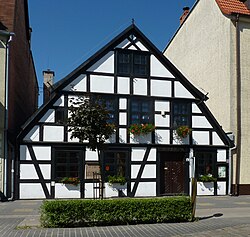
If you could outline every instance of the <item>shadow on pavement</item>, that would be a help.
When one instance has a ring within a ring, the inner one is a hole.
[[[196,218],[199,220],[203,220],[208,219],[215,217],[220,217],[224,215],[221,213],[215,213],[215,214],[210,216],[200,217]]]

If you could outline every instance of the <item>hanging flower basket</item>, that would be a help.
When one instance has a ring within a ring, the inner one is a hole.
[[[134,135],[145,135],[149,133],[154,131],[155,130],[155,126],[153,124],[147,123],[149,124],[132,124],[129,128],[129,132]]]
[[[65,177],[61,179],[60,182],[64,184],[71,184],[76,186],[80,183],[80,179],[77,177]]]
[[[184,125],[179,127],[176,129],[176,134],[181,138],[185,138],[191,133],[192,129],[187,126]]]

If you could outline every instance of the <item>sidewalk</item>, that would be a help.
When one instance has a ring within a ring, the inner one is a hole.
[[[197,202],[197,207],[196,216],[200,218],[199,221],[191,223],[172,223],[126,226],[91,227],[83,228],[61,228],[47,229],[39,228],[39,208],[42,202],[41,200],[20,200],[12,202],[6,202],[0,203],[0,237],[5,237],[20,236],[24,237],[33,236],[52,236],[75,237],[82,236],[93,237],[97,236],[114,237],[120,236],[124,237],[137,236],[135,237],[154,236],[216,236],[250,236],[250,196],[231,197],[229,196],[221,196],[219,197],[198,197]]]

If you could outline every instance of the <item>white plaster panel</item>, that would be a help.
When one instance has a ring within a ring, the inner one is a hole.
[[[127,129],[123,128],[119,128],[119,143],[127,143]]]
[[[116,134],[114,133],[109,137],[110,138],[106,140],[106,143],[116,143]]]
[[[155,133],[155,143],[158,144],[170,144],[170,134],[169,130],[157,130],[156,128]]]
[[[156,161],[156,151],[158,151],[154,148],[151,148],[148,158],[147,162],[148,161]]]
[[[194,144],[201,145],[209,145],[209,132],[207,131],[192,131],[193,141]]]
[[[141,165],[131,165],[131,178],[133,179],[137,178],[138,173]]]
[[[104,193],[105,191],[105,197],[109,198],[112,197],[118,197],[118,190],[114,188],[113,188],[106,183],[105,184],[105,188]],[[125,195],[127,195],[127,189],[125,188],[123,189],[122,190]]]
[[[141,135],[136,135],[130,134],[130,143],[139,144],[150,144],[152,141],[152,133],[147,133],[149,134]]]
[[[127,125],[127,113],[121,112],[119,114],[119,124],[122,125]]]
[[[216,132],[213,132],[212,136],[213,140],[213,145],[224,145],[223,141],[222,141]]]
[[[127,39],[125,39],[125,40],[120,43],[120,44],[115,47],[117,48],[125,48],[129,43],[130,45],[130,41]]]
[[[118,94],[129,94],[130,92],[130,78],[126,77],[119,77],[117,78],[118,84]]]
[[[20,183],[20,199],[44,199],[45,197],[45,195],[41,184],[39,183]],[[48,189],[49,191],[50,189],[50,184],[46,184]]]
[[[226,182],[225,181],[223,182],[217,182],[217,195],[226,195]]]
[[[145,165],[142,175],[142,178],[156,178],[156,165],[152,164],[148,165],[149,164]]]
[[[86,92],[86,90],[87,76],[85,74],[81,74],[62,90],[71,91],[75,91]]]
[[[77,96],[71,96],[71,94],[68,98],[68,107],[72,106],[77,107],[79,107],[79,105],[72,104],[79,101],[78,99],[80,98]],[[85,98],[84,96],[83,98]],[[70,112],[69,113],[70,115]]]
[[[169,127],[170,121],[170,116],[168,115],[163,116],[160,114],[155,114],[155,126]]]
[[[30,154],[26,145],[21,145],[20,148],[20,160],[31,160],[31,158]]]
[[[119,101],[119,109],[127,109],[127,99],[125,98],[120,98]]]
[[[91,75],[90,78],[90,91],[93,92],[110,93],[114,93],[114,77],[106,76]]]
[[[93,65],[86,71],[102,72],[109,73],[114,73],[114,52],[111,51],[108,53]]]
[[[127,49],[133,50],[137,50],[138,49],[134,46],[132,45]]]
[[[64,137],[64,127],[62,126],[44,126],[44,141],[63,141]]]
[[[39,122],[46,123],[44,122],[49,123],[54,123],[55,121],[55,110],[51,109],[49,109],[45,114],[39,121]]]
[[[86,154],[85,152],[86,158],[85,157],[86,161],[98,161],[98,155],[96,151],[91,151],[90,149],[86,149]]]
[[[151,76],[156,76],[163,77],[174,78],[174,77],[164,65],[153,55],[151,57]]]
[[[37,173],[33,164],[20,164],[20,179],[38,179],[38,177]]]
[[[139,40],[136,44],[142,51],[149,51]]]
[[[152,196],[156,196],[156,182],[140,182],[136,191],[135,196],[137,197]],[[133,189],[134,183],[131,183],[131,189]]]
[[[155,111],[160,111],[169,112],[170,110],[170,105],[169,101],[155,101]]]
[[[85,183],[85,191],[84,189],[85,193],[84,191],[85,198],[93,198],[93,183]]]
[[[41,160],[51,160],[51,147],[49,146],[33,146],[33,148],[36,158],[38,161]]]
[[[226,151],[227,150],[220,149],[218,149],[217,152],[217,162],[226,162],[226,156],[227,158]]]
[[[174,87],[175,97],[186,98],[194,98],[194,96],[182,85],[179,81],[175,81],[174,83],[175,85]]]
[[[39,141],[39,126],[34,126],[24,138],[24,141]]]
[[[212,128],[211,124],[209,122],[205,116],[192,116],[192,127],[195,128]]]
[[[47,164],[40,164],[39,166],[40,168],[44,179],[51,179],[51,165]]]
[[[147,79],[142,79],[136,78],[133,80],[134,94],[139,95],[147,95]]]
[[[55,186],[55,198],[80,198],[80,185],[74,186],[76,185],[68,184],[56,183]]]
[[[202,113],[198,106],[194,103],[192,103],[192,113]]]
[[[131,161],[142,161],[146,151],[146,148],[132,148],[131,157]]]
[[[197,195],[214,195],[214,183],[212,182],[204,182],[206,183],[201,182],[197,182]]]
[[[68,131],[68,142],[79,142],[79,138],[74,138],[76,137],[71,138],[72,132]]]
[[[61,96],[54,104],[54,106],[64,106],[64,96]]]
[[[169,97],[171,97],[171,83],[170,81],[156,80],[151,80],[151,96]]]

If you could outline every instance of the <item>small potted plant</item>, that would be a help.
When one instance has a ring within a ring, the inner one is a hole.
[[[113,188],[118,189],[125,189],[126,187],[126,182],[127,182],[125,177],[120,175],[114,175],[112,176],[108,176],[108,185]]]
[[[185,138],[191,133],[192,129],[185,125],[181,126],[179,126],[176,130],[176,135],[177,133],[178,137],[183,138]]]
[[[154,131],[155,130],[155,126],[153,124],[149,123],[145,124],[134,124],[130,125],[129,130],[130,133],[134,135],[145,135],[149,133]]]
[[[60,182],[64,184],[71,184],[76,186],[80,183],[80,179],[77,177],[65,177],[61,179]]]

